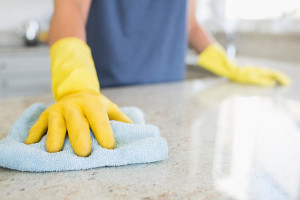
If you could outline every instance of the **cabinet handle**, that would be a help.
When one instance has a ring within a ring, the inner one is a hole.
[[[0,65],[0,71],[4,71],[7,67],[7,63],[3,62],[1,62]]]
[[[4,79],[2,79],[0,83],[0,87],[2,88],[6,88],[8,85],[8,80]]]

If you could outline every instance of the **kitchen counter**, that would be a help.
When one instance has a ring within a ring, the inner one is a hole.
[[[233,95],[249,96],[282,97],[298,101],[300,100],[300,67],[292,64],[286,65],[276,62],[267,64],[284,71],[292,77],[294,83],[289,87],[263,88],[259,87],[240,85],[228,82],[222,78],[212,77],[185,81],[183,82],[103,89],[103,93],[120,106],[137,106],[145,112],[147,123],[157,125],[160,129],[161,135],[167,139],[169,150],[169,156],[165,161],[154,163],[102,168],[80,171],[41,173],[35,173],[21,172],[0,168],[0,199],[118,199],[209,199],[214,200],[219,199],[286,199],[281,196],[277,198],[272,198],[267,194],[274,193],[265,185],[249,185],[249,189],[241,196],[236,196],[219,188],[215,181],[220,177],[215,175],[214,170],[220,162],[216,162],[217,145],[216,122],[213,112],[223,100]],[[5,137],[13,123],[27,106],[35,102],[41,102],[49,106],[53,101],[50,94],[43,96],[35,96],[19,98],[4,99],[0,100],[0,139]],[[222,166],[230,166],[230,160],[223,160]],[[300,186],[299,181],[291,185],[299,190]],[[293,196],[287,199],[300,199],[300,193]],[[253,191],[265,195],[263,196],[253,196]],[[282,190],[280,184],[275,187],[278,192]],[[249,181],[255,179],[255,176],[250,176]],[[239,185],[234,190],[240,190]]]

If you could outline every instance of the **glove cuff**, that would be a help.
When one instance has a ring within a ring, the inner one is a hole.
[[[98,79],[95,67],[90,48],[85,42],[77,38],[71,37],[61,39],[54,43],[50,49],[51,71],[52,85],[52,89],[55,100],[57,101],[64,96],[77,92],[88,90],[100,93],[100,88]]]
[[[235,63],[227,57],[226,53],[223,47],[217,43],[212,43],[207,47],[199,54],[197,62],[200,66],[217,75],[229,78],[235,74],[238,68],[237,68]]]
[[[220,44],[216,43],[212,43],[206,47],[198,56],[198,64],[205,64],[210,57],[214,58],[222,56],[222,57],[226,56],[226,52],[225,50]]]

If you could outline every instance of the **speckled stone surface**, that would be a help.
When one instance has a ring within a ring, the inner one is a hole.
[[[275,68],[282,69],[292,77],[293,85],[288,88],[261,88],[230,83],[221,78],[212,78],[192,80],[183,82],[105,89],[102,92],[120,106],[136,106],[145,111],[147,123],[157,125],[160,129],[161,135],[167,139],[169,148],[169,156],[167,160],[155,163],[93,169],[92,170],[51,173],[32,173],[13,171],[8,169],[0,168],[0,199],[86,199],[207,199],[211,200],[226,199],[238,199],[217,188],[213,171],[215,166],[216,132],[215,116],[213,111],[221,101],[232,95],[255,96],[285,97],[295,100],[300,100],[300,66],[289,64],[284,65],[280,63],[270,62],[268,64]],[[22,98],[4,99],[0,100],[0,139],[4,138],[8,133],[11,126],[21,113],[32,103],[39,102],[49,105],[53,102],[51,95],[47,96],[38,96]],[[260,199],[245,195],[245,199]],[[230,161],[224,161],[223,166],[229,165]],[[299,184],[294,186],[300,188]]]

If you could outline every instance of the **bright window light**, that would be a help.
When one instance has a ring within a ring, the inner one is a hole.
[[[300,0],[225,0],[225,17],[228,19],[234,19],[255,20],[276,19],[286,17],[293,19],[300,19]]]

